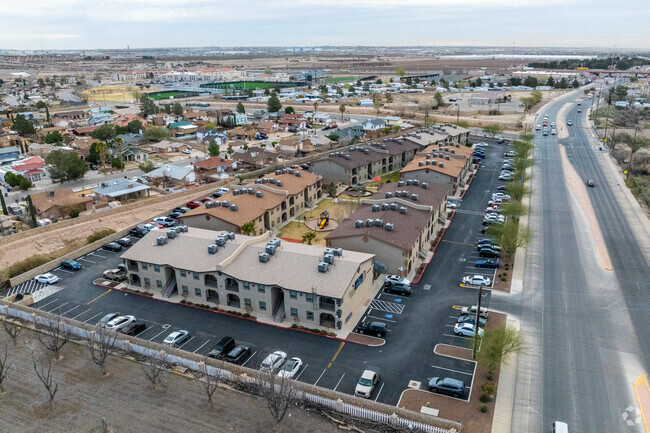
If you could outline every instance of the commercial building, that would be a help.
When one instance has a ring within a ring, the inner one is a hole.
[[[331,250],[324,247],[284,242],[271,238],[269,232],[254,237],[182,226],[164,230],[152,231],[121,256],[127,268],[129,288],[157,294],[167,298],[217,306],[278,322],[290,320],[304,325],[340,329],[365,302],[370,295],[373,285],[373,255],[353,251]]]
[[[291,169],[282,169],[245,185],[234,186],[231,190],[214,201],[205,204],[182,215],[179,219],[180,223],[193,227],[214,230],[223,230],[235,232],[240,232],[243,225],[250,222],[254,223],[254,234],[260,235],[265,232],[278,228],[311,207],[322,196],[321,185],[321,177],[312,173]]]
[[[447,146],[440,143],[437,145],[432,145],[427,147],[424,151],[417,154],[401,171],[401,176],[403,180],[416,180],[433,184],[447,185],[451,189],[453,194],[464,186],[464,182],[467,174],[472,164],[472,149],[458,144]]]

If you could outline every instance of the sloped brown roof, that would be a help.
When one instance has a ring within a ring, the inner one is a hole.
[[[62,207],[92,202],[92,197],[81,197],[69,188],[64,188],[54,190],[31,194],[33,204],[39,213],[45,212],[55,206]],[[50,195],[52,191],[55,195]]]
[[[221,166],[230,166],[235,162],[232,160],[228,160],[218,157],[211,157],[211,158],[201,161],[193,163],[193,166],[208,170]]]

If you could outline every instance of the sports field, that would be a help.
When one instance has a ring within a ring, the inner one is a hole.
[[[80,93],[90,102],[96,102],[100,103],[105,102],[116,102],[127,103],[133,101],[134,99],[132,92],[137,89],[137,87],[120,85],[116,85],[112,86],[100,86],[85,90]]]
[[[325,79],[326,83],[331,84],[335,84],[343,82],[349,82],[356,81],[360,78],[356,76],[345,76],[343,77],[329,77]]]
[[[170,97],[177,98],[182,97],[180,98],[186,97],[197,96],[196,92],[171,91],[163,91],[161,92],[156,92],[148,93],[148,95],[151,99],[156,100],[169,99]]]

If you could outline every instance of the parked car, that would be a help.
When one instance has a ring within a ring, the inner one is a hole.
[[[174,219],[166,217],[156,217],[158,218],[154,218],[154,221],[164,227],[172,227],[176,222]]]
[[[457,398],[463,397],[465,394],[465,385],[462,381],[455,379],[443,377],[434,377],[429,380],[428,385],[430,390],[433,392],[448,395]]]
[[[499,259],[493,258],[494,259],[489,259],[479,260],[475,261],[475,265],[473,266],[480,268],[498,268],[499,266]]]
[[[411,288],[410,285],[403,284],[399,283],[393,283],[386,281],[382,286],[383,292],[397,294],[404,296],[410,296],[411,292]]]
[[[470,315],[462,315],[457,319],[457,323],[468,323],[475,324],[475,314],[474,316]],[[485,318],[479,317],[479,327],[483,327],[485,326],[487,321]]]
[[[172,212],[176,212],[182,214],[186,213],[187,212],[184,207],[177,207],[173,209]]]
[[[496,251],[500,251],[501,249],[500,245],[488,240],[487,242],[479,243],[477,245],[477,250],[479,251],[484,248],[490,248]]]
[[[499,192],[505,192],[507,187],[504,185],[500,185],[496,187],[496,191]]]
[[[218,359],[221,358],[227,354],[233,349],[235,348],[235,340],[231,337],[225,336],[215,344],[213,348],[208,354],[209,357]]]
[[[476,327],[474,324],[466,323],[457,323],[454,327],[454,333],[458,335],[470,337],[474,337],[476,331]],[[479,327],[478,332],[479,336],[483,336],[483,329]]]
[[[51,273],[46,273],[38,275],[34,278],[35,282],[46,284],[53,284],[59,281],[60,279],[59,277]]]
[[[128,335],[134,336],[139,334],[146,329],[146,323],[143,321],[136,320],[136,321],[129,324],[120,330],[121,333]]]
[[[331,124],[330,127],[332,129],[337,129],[338,127],[338,125],[336,124]]]
[[[586,184],[589,187],[595,187],[595,181],[593,180],[588,180]]]
[[[467,284],[480,286],[481,285],[490,286],[491,284],[491,279],[487,277],[485,277],[481,275],[475,275],[473,276],[465,276],[462,280],[463,284]]]
[[[129,247],[133,245],[133,241],[129,238],[127,237],[125,237],[114,241],[119,244],[123,247]]]
[[[199,207],[203,204],[199,201],[192,201],[187,203],[186,204],[187,208],[191,209],[189,210],[194,209]]]
[[[556,135],[557,133],[555,128],[552,128],[550,133],[552,134],[550,135]]]
[[[65,269],[76,271],[76,270],[80,270],[83,266],[81,264],[74,260],[66,260],[62,262],[61,262],[60,266]]]
[[[183,149],[182,152],[184,154],[190,155],[191,153],[192,152],[188,149]]]
[[[328,126],[326,125],[321,128],[322,131],[326,131],[332,129]]]
[[[278,373],[278,376],[288,378],[294,378],[302,366],[302,360],[296,357],[292,357],[294,358],[289,359],[286,363]]]
[[[514,157],[516,156],[516,152],[514,151],[509,151],[504,153],[504,157]]]
[[[114,331],[118,331],[125,327],[130,323],[135,322],[136,318],[130,314],[125,316],[120,316],[111,320],[107,323],[105,327]]]
[[[141,227],[135,227],[129,230],[129,235],[132,236],[140,238],[144,237],[148,232],[149,231]]]
[[[118,312],[113,312],[115,313],[110,313],[105,315],[96,325],[96,326],[100,327],[104,327],[112,320],[122,315]]]
[[[119,244],[115,242],[112,242],[105,244],[101,247],[104,249],[109,251],[116,252],[121,251],[123,247]]]
[[[447,201],[446,207],[448,208],[446,209],[457,209],[459,206],[457,202],[451,201]]]
[[[110,269],[103,272],[103,277],[106,279],[113,281],[120,282],[126,280],[127,276],[127,274],[126,270],[118,268],[114,268],[116,269]]]
[[[177,347],[187,340],[190,336],[189,331],[185,330],[178,330],[180,331],[175,331],[171,333],[167,336],[163,342],[163,344],[173,347]]]
[[[173,212],[169,214],[168,217],[169,218],[176,220],[177,219],[183,215],[183,213],[179,212]]]
[[[354,392],[355,396],[366,398],[370,398],[374,389],[377,384],[379,380],[379,374],[372,370],[366,369],[358,380],[356,387]]]
[[[471,315],[475,316],[476,315],[477,307],[475,304],[474,306],[468,307],[463,307],[461,310],[461,314],[464,315]],[[487,319],[488,315],[488,309],[484,307],[481,307],[481,310],[479,316],[484,318]]]
[[[501,174],[498,179],[502,181],[508,181],[512,180],[512,176],[509,174]]]
[[[357,327],[357,332],[361,334],[373,334],[380,338],[384,337],[386,334],[386,324],[382,322],[373,321],[371,322],[364,322]]]
[[[500,252],[495,250],[491,248],[481,248],[479,251],[479,257],[497,258],[500,256]]]
[[[284,351],[275,351],[267,356],[262,362],[260,366],[260,371],[269,372],[274,372],[282,366],[286,359],[287,355]]]
[[[502,137],[500,137],[497,139],[497,143],[502,144],[506,142],[506,139]]]
[[[407,279],[403,277],[396,275],[387,275],[385,279],[386,282],[403,284],[406,285],[410,285],[410,280]]]
[[[242,364],[250,354],[250,347],[243,345],[238,345],[233,349],[225,356],[225,360],[232,363],[237,364]]]
[[[212,197],[204,197],[204,198],[200,200],[203,203],[205,203],[212,200]]]
[[[510,195],[504,193],[498,192],[492,194],[492,199],[500,199],[505,200],[507,201],[511,199]]]
[[[220,187],[217,191],[221,193],[224,194],[230,191],[231,190],[227,187]]]

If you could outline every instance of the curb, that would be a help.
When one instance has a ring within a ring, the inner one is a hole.
[[[501,363],[501,368],[497,388],[499,395],[495,402],[493,419],[491,432],[511,432],[512,415],[514,404],[514,393],[516,377],[517,363],[517,356],[516,354],[510,359],[508,364]],[[519,330],[521,325],[518,320],[507,317],[506,326],[512,326]]]

